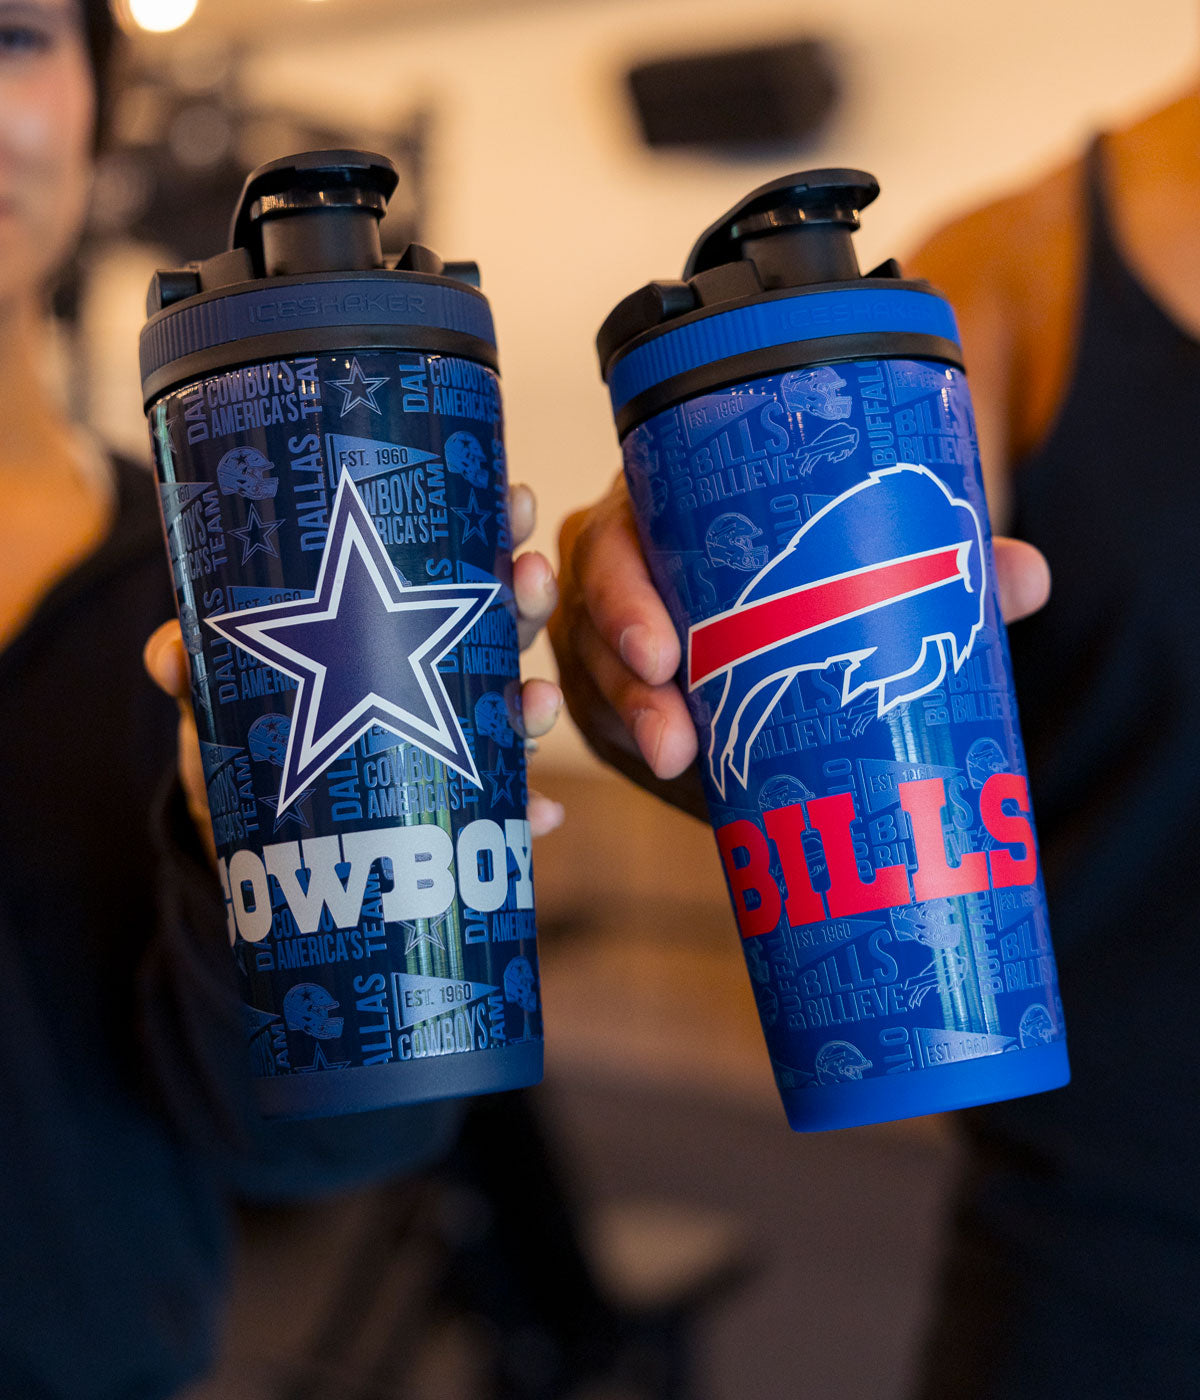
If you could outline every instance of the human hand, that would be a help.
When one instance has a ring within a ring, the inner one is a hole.
[[[706,812],[696,760],[699,746],[682,691],[675,679],[682,658],[676,630],[652,582],[640,544],[624,476],[619,474],[607,494],[591,507],[568,516],[560,532],[560,604],[548,624],[568,709],[596,754],[644,788],[694,815],[705,817]],[[1044,557],[1033,545],[1004,536],[994,539],[997,588],[1003,617],[1010,623],[1039,610],[1050,594],[1050,573]]]
[[[190,696],[190,668],[178,620],[162,624],[147,641],[143,657],[146,670],[157,685],[177,702],[179,711],[178,740],[179,774],[191,816],[210,859],[215,865],[216,855],[197,731]],[[557,602],[557,589],[552,567],[540,552],[530,551],[514,559],[513,586],[518,612],[518,635],[522,650],[528,647],[546,623]],[[563,705],[562,691],[553,682],[535,678],[522,683],[519,716],[515,719],[525,740],[534,741],[551,730]],[[509,492],[510,526],[516,548],[530,538],[536,519],[536,501],[530,488],[517,484]],[[528,818],[535,837],[553,830],[563,821],[562,805],[531,790],[528,803]]]

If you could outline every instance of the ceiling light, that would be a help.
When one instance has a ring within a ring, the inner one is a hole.
[[[140,29],[157,33],[169,32],[180,28],[192,18],[197,8],[197,0],[125,0],[130,20]]]

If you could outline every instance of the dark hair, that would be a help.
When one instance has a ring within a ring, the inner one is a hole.
[[[118,30],[109,0],[79,0],[85,40],[94,78],[96,101],[95,145],[98,150],[106,138],[110,116],[111,82],[118,37]]]

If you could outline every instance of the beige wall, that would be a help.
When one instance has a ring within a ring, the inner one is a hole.
[[[601,489],[619,460],[591,343],[595,329],[617,298],[654,276],[677,276],[695,234],[744,192],[781,171],[780,162],[733,164],[680,155],[654,155],[638,145],[622,92],[623,64],[659,52],[799,34],[827,37],[839,50],[847,84],[840,114],[820,140],[786,165],[860,165],[879,175],[884,191],[860,238],[863,266],[908,248],[934,222],[1069,151],[1088,131],[1144,106],[1189,77],[1200,48],[1200,7],[1192,0],[1142,0],[1136,7],[1110,0],[902,3],[891,0],[564,0],[464,18],[305,43],[300,18],[249,71],[254,96],[377,125],[423,102],[435,109],[430,241],[442,254],[477,258],[497,315],[508,412],[509,457],[514,475],[534,484],[542,501],[541,545],[552,547],[554,521]],[[580,751],[565,730],[547,746],[552,759],[573,764]]]

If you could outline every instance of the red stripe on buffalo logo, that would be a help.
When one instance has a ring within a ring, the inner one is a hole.
[[[778,596],[740,606],[691,628],[689,633],[688,682],[690,690],[741,661],[790,640],[880,606],[965,577],[960,556],[968,546],[958,543],[920,555],[875,565],[832,579],[819,581]]]

